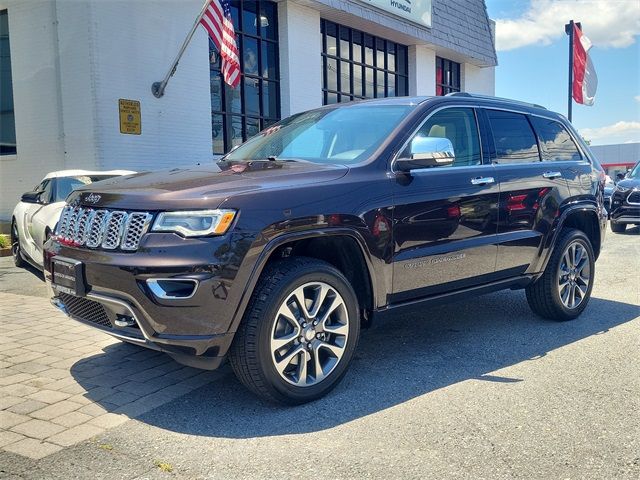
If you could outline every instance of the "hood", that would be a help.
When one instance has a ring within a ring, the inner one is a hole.
[[[304,162],[280,161],[255,161],[253,162],[223,162],[189,168],[177,168],[143,173],[110,179],[83,186],[71,193],[67,199],[67,203],[77,203],[85,206],[137,210],[150,210],[216,208],[226,199],[237,194],[270,189],[286,188],[294,184],[298,186],[333,181],[342,177],[348,172],[348,167],[341,165],[327,165]]]
[[[640,178],[627,178],[622,180],[621,180],[617,183],[616,187],[622,187],[626,189],[640,188]]]

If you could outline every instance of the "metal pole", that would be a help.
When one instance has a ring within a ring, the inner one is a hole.
[[[205,0],[201,11],[184,41],[176,57],[167,73],[161,82],[154,82],[151,88],[153,95],[157,98],[164,96],[164,91],[169,80],[175,72],[179,62],[182,56],[194,34],[198,26],[200,21],[206,10],[211,0]]]
[[[569,63],[568,86],[568,113],[567,117],[570,123],[572,120],[572,101],[573,79],[573,54],[574,44],[573,46],[574,38],[574,21],[572,20],[567,24],[565,26],[565,31],[568,36],[569,34]]]

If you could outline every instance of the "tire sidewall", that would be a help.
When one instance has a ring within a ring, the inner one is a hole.
[[[268,382],[268,387],[276,397],[288,403],[300,404],[322,397],[339,382],[346,372],[354,354],[358,341],[360,327],[359,322],[359,312],[357,298],[351,286],[341,273],[329,265],[313,265],[313,271],[301,271],[282,280],[264,311],[264,317],[259,323],[257,331],[257,351],[259,367],[262,371],[263,376]],[[298,387],[285,381],[276,370],[270,349],[271,333],[278,309],[293,290],[309,282],[323,282],[337,290],[345,302],[349,318],[349,333],[345,350],[339,363],[326,379],[315,385],[307,387]]]
[[[553,278],[553,287],[551,293],[553,301],[562,312],[565,319],[571,319],[575,318],[581,314],[589,303],[590,298],[595,279],[595,261],[593,249],[588,237],[579,231],[575,230],[563,240],[565,241],[559,247],[557,255],[554,255],[554,261],[552,266]],[[560,293],[557,288],[558,276],[558,270],[562,261],[563,256],[566,249],[570,244],[578,241],[586,250],[589,256],[590,280],[585,297],[578,307],[571,309],[567,308],[563,303],[560,297]]]

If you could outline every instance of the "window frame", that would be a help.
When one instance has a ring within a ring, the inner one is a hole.
[[[396,97],[408,95],[409,81],[408,50],[409,46],[325,19],[321,17],[321,57],[322,105],[338,104],[347,101],[365,99]],[[327,45],[327,25],[335,26],[336,40],[335,54],[329,53]],[[336,89],[329,88],[328,81],[328,65],[330,61],[336,63]],[[349,70],[349,80],[346,90],[342,84],[342,68],[346,65]],[[354,71],[357,67],[361,71],[360,95],[356,93],[356,85]],[[366,86],[366,78],[369,71],[373,72],[373,80],[372,93],[368,93]],[[367,63],[366,44],[370,41],[372,45],[372,61]],[[393,95],[389,95],[390,89],[388,80],[390,75],[394,76]],[[378,80],[382,74],[384,95],[379,96],[378,91],[380,84]],[[357,45],[360,48],[359,60],[355,60],[353,53]],[[345,56],[341,51],[343,42],[347,42],[348,50]],[[383,53],[383,65],[378,65],[378,59],[379,53]],[[394,59],[394,69],[389,68],[390,54]],[[335,96],[336,102],[328,102],[329,96]],[[397,94],[402,81],[403,95]],[[360,37],[360,43],[354,43],[354,36]],[[342,37],[346,32],[346,38]],[[402,60],[399,59],[402,54]]]
[[[450,93],[463,91],[461,87],[462,83],[461,77],[462,75],[462,64],[446,58],[438,56],[436,56],[435,69],[436,67],[435,89],[435,96],[444,96]],[[444,82],[445,72],[451,72],[453,75],[454,67],[457,69],[457,84]],[[442,82],[438,82],[438,78],[437,73],[439,68],[441,69],[443,76]],[[441,88],[441,94],[438,94],[438,88]],[[445,69],[445,65],[452,67],[448,69]]]
[[[281,119],[280,64],[278,12],[278,3],[270,0],[236,0],[231,2],[231,8],[233,13],[237,12],[237,22],[234,26],[239,53],[241,72],[240,83],[236,88],[240,96],[240,112],[234,112],[231,107],[233,95],[230,87],[225,83],[217,63],[213,64],[209,61],[210,84],[213,85],[214,75],[220,86],[218,97],[220,104],[220,110],[214,110],[213,105],[214,93],[210,85],[211,111],[212,155],[221,156],[229,152],[233,146],[233,134],[232,129],[235,121],[241,121],[241,144],[249,138],[248,127],[249,121],[257,121],[258,127],[257,133],[267,127]],[[272,4],[274,15],[269,20],[274,22],[275,38],[269,38],[256,23],[256,31],[244,32],[245,3],[251,5],[256,11],[256,18],[259,19],[263,11],[262,4]],[[245,68],[245,40],[255,41],[257,45],[257,74],[253,73],[247,74]],[[247,112],[245,80],[257,81],[258,101],[258,113]],[[275,54],[273,69],[275,73],[274,77],[264,76],[263,51],[268,46],[275,46]],[[215,151],[213,139],[214,127],[213,120],[217,117],[221,117],[223,125],[221,129],[223,152]],[[275,116],[269,115],[264,109],[265,93],[273,83],[275,94]],[[209,37],[209,59],[214,51],[219,55],[212,41]]]
[[[0,158],[7,157],[11,157],[17,155],[17,142],[15,124],[15,114],[14,91],[14,85],[12,71],[11,44],[9,28],[8,21],[9,23],[9,14],[8,9],[0,9],[0,16],[6,16],[7,26],[7,31],[8,65],[9,75],[8,75],[10,94],[11,110],[7,110],[7,114],[11,114],[13,118],[13,136],[16,146],[6,147],[6,151],[3,151],[5,147],[0,146]]]

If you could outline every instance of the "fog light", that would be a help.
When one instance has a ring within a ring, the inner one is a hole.
[[[135,320],[130,316],[118,314],[116,315],[116,319],[114,322],[117,327],[123,328],[127,327],[131,327],[135,325]]]

